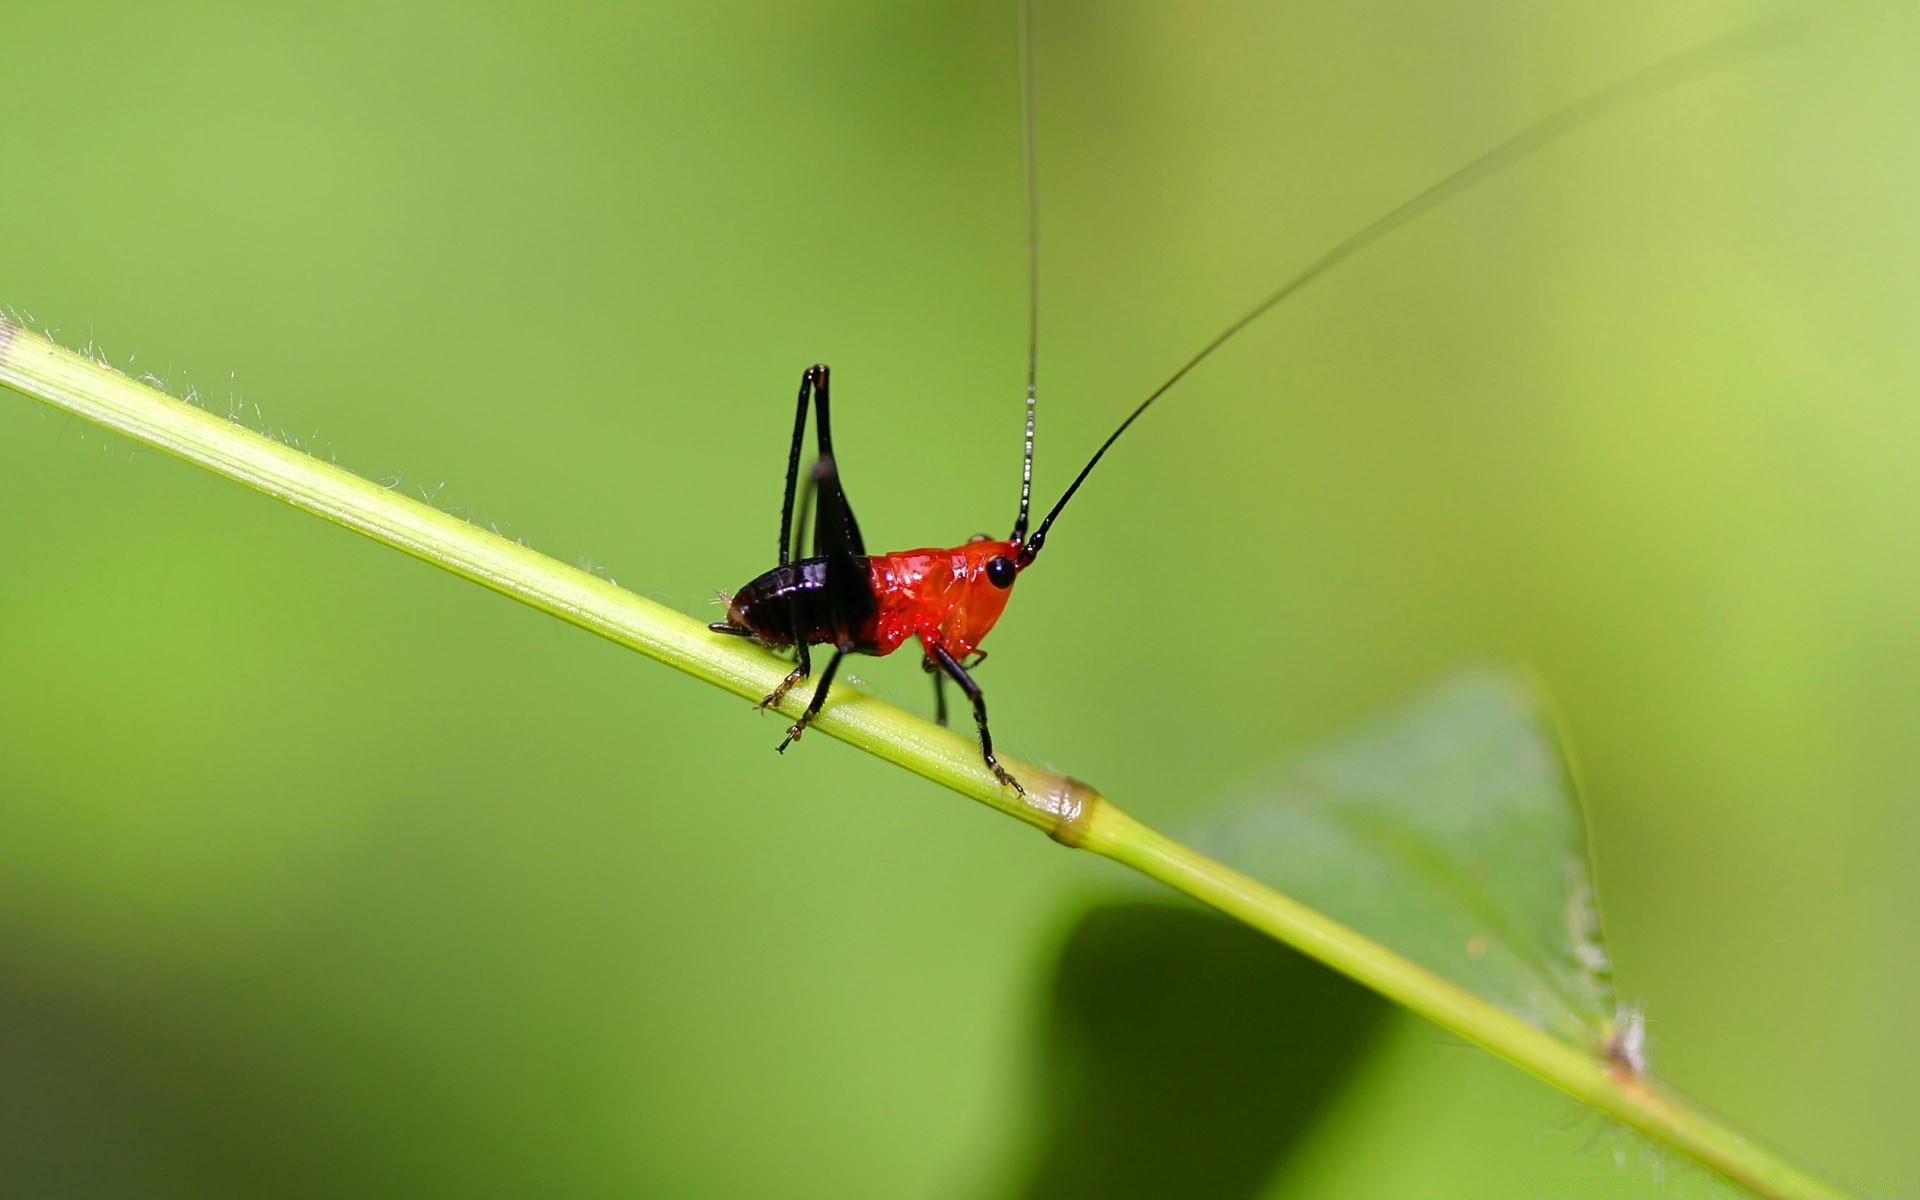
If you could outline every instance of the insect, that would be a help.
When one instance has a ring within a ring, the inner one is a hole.
[[[832,444],[828,366],[810,366],[802,373],[789,452],[776,567],[753,579],[731,596],[725,621],[710,624],[712,631],[796,651],[797,664],[758,707],[777,707],[793,687],[812,677],[811,645],[828,645],[834,650],[806,707],[777,747],[782,752],[798,739],[823,708],[842,659],[848,654],[887,655],[914,641],[934,682],[937,720],[947,724],[946,680],[954,681],[971,702],[983,758],[1000,782],[1024,795],[1024,788],[995,758],[984,695],[971,673],[987,655],[979,647],[1006,609],[1014,583],[1037,559],[1056,520],[1110,448],[1157,400],[1229,340],[1340,262],[1552,141],[1624,104],[1746,56],[1758,30],[1737,33],[1672,56],[1570,104],[1508,138],[1334,245],[1211,339],[1131,411],[1097,449],[1035,528],[1029,533],[1037,383],[1037,198],[1032,77],[1031,1],[1021,6],[1025,178],[1027,187],[1029,341],[1024,452],[1018,516],[1006,539],[980,534],[960,545],[868,555],[842,483]],[[810,406],[817,435],[817,455],[803,479],[801,467]],[[810,509],[819,510],[808,541]]]

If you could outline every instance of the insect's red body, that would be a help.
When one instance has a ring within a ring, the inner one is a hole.
[[[869,577],[878,607],[860,637],[874,655],[888,655],[909,639],[917,638],[929,652],[937,645],[958,660],[973,654],[1005,610],[1012,588],[995,585],[989,578],[988,564],[996,559],[1018,561],[1020,546],[1012,541],[977,540],[959,547],[917,549],[869,557]]]

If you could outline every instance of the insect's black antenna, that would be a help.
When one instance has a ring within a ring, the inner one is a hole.
[[[1038,251],[1039,206],[1036,156],[1037,150],[1034,85],[1034,43],[1032,21],[1032,0],[1022,0],[1020,11],[1020,42],[1021,106],[1023,121],[1023,169],[1026,195],[1028,282],[1028,342],[1024,452],[1019,514],[1010,539],[1017,542],[1025,541],[1029,522],[1037,388],[1039,274]]]
[[[1132,411],[1094,453],[1022,548],[1021,566],[1038,556],[1050,527],[1110,447],[1159,398],[1239,332],[1346,259],[1444,203],[1574,131],[1619,108],[1745,60],[1779,43],[1787,30],[1775,25],[1742,30],[1678,53],[1580,99],[1516,133],[1333,246],[1202,347]]]

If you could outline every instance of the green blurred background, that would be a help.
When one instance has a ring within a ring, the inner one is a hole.
[[[1107,461],[1019,591],[982,674],[1006,748],[1086,776],[1150,821],[1179,815],[1465,661],[1534,664],[1562,701],[1589,787],[1598,876],[1624,995],[1645,1001],[1656,1067],[1689,1093],[1871,1195],[1920,1195],[1920,1039],[1913,1031],[1920,690],[1920,336],[1920,14],[1911,3],[1168,3],[1042,0],[1043,376],[1038,492],[1049,499],[1122,411],[1249,302],[1346,232],[1552,108],[1688,45],[1785,14],[1800,22],[1792,46],[1610,116],[1353,262],[1209,363]],[[1058,1037],[1076,1012],[1123,1013],[1177,966],[1139,955],[1090,992],[1071,966],[1119,873],[826,739],[776,757],[777,722],[610,645],[196,470],[3,394],[0,436],[0,1188],[17,1195],[588,1194],[977,1197],[1067,1191],[1043,1142],[1064,1099]],[[804,364],[833,363],[848,490],[876,548],[954,541],[1012,520],[1025,331],[1015,29],[1011,3],[279,4],[0,1],[0,303],[134,371],[691,613],[769,564],[793,385]],[[1199,1090],[1227,1113],[1271,1114],[1221,1133],[1253,1165],[1237,1193],[1422,1196],[1695,1193],[1709,1186],[1508,1067],[1410,1020],[1278,952],[1244,980],[1228,1070]],[[1190,1151],[1185,1095],[1089,1143],[1116,1162]],[[925,678],[907,656],[857,667],[870,689],[925,712]],[[1328,1020],[1354,1037],[1344,1059],[1295,1069]],[[1136,1033],[1180,1046],[1194,1022],[1140,1010]]]

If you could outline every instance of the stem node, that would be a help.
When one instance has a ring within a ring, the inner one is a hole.
[[[1098,808],[1109,803],[1098,791],[1081,781],[1068,776],[1055,776],[1059,786],[1057,790],[1037,794],[1036,805],[1053,818],[1047,828],[1048,837],[1067,848],[1078,848],[1083,845]]]

